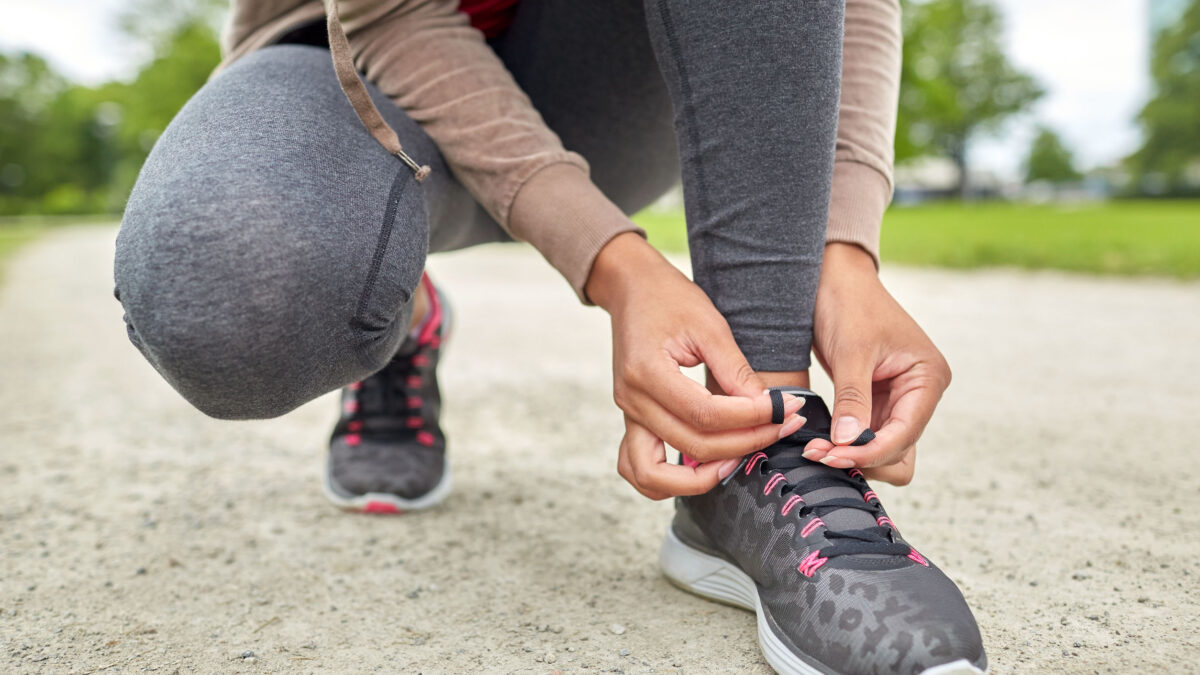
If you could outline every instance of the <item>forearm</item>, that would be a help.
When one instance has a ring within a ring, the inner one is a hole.
[[[838,131],[829,219],[826,241],[854,244],[867,251],[878,264],[880,227],[884,211],[891,200],[895,133],[901,57],[900,7],[897,0],[847,0],[843,49],[842,85],[838,116]]]

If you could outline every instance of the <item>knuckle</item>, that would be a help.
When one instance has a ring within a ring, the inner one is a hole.
[[[689,457],[698,462],[703,463],[713,460],[711,449],[706,444],[698,440],[685,444],[681,451]]]
[[[641,379],[642,368],[638,363],[632,360],[625,360],[619,370],[619,379],[628,385],[636,388]]]
[[[705,402],[692,408],[689,413],[689,422],[695,427],[701,429],[713,429],[717,421],[717,414],[713,406],[709,401]]]
[[[835,406],[842,406],[849,405],[865,407],[869,407],[870,403],[870,396],[866,392],[856,385],[849,384],[838,387],[835,397]]]

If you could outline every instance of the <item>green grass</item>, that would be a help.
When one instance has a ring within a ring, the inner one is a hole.
[[[882,254],[884,262],[963,269],[1002,266],[1030,269],[1054,269],[1097,274],[1166,276],[1191,279],[1200,278],[1200,201],[1124,201],[1078,205],[1024,205],[1001,203],[942,203],[890,208],[883,221]],[[686,251],[682,212],[642,212],[634,220],[648,231],[651,242],[665,250]]]

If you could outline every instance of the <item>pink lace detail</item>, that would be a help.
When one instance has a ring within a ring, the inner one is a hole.
[[[403,513],[394,505],[386,502],[374,501],[369,501],[363,509],[363,513],[384,514],[396,514]]]
[[[815,517],[805,525],[801,532],[801,536],[806,538],[807,537],[820,526],[824,526],[825,524],[819,517]]]
[[[430,343],[433,336],[442,322],[442,309],[438,295],[427,273],[423,273],[423,279],[430,304],[429,310],[429,314],[423,322],[421,330],[417,338],[417,342],[422,345]]]
[[[363,422],[360,420],[356,420],[348,423],[348,430],[354,432],[361,431],[363,427]]]
[[[865,502],[869,502],[872,500],[880,501],[875,491],[870,490],[865,493],[863,497]]]
[[[350,399],[344,403],[344,411],[348,414],[353,414],[359,411],[359,404],[357,400]]]
[[[357,446],[361,443],[361,435],[357,434],[347,434],[344,438],[347,445],[352,447]]]
[[[928,561],[918,552],[914,549],[910,549],[910,553],[906,556],[910,559],[924,566],[928,567],[929,565]]]
[[[854,468],[848,472],[849,476],[856,478],[862,478],[863,474],[860,469]]]
[[[429,360],[428,356],[424,354],[418,353],[412,357],[412,362],[415,366],[420,367],[424,367],[429,364]]]
[[[361,389],[362,382],[353,382],[346,387],[352,391],[357,391]]]
[[[816,571],[829,559],[820,556],[820,550],[815,550],[808,555],[799,565],[797,569],[803,575],[811,578]]]
[[[423,399],[419,396],[409,396],[406,401],[406,405],[410,408],[420,408],[423,404]]]
[[[887,526],[896,529],[895,524],[888,517],[884,516],[877,517],[877,524],[880,526]]]
[[[422,386],[422,380],[420,376],[415,375],[411,375],[406,378],[406,386],[412,388],[416,388]]]
[[[803,498],[798,495],[792,495],[784,504],[781,510],[781,515],[785,516],[798,504],[804,502]]]
[[[758,462],[766,458],[766,454],[762,452],[758,452],[751,456],[751,457],[747,464],[745,471],[745,475],[750,475],[750,474]]]
[[[685,453],[681,453],[681,457],[683,465],[692,468],[700,467],[700,463]]]
[[[429,447],[434,446],[435,439],[433,435],[427,431],[422,430],[417,433],[416,439],[419,444]]]
[[[424,420],[420,416],[416,417],[410,417],[406,419],[406,424],[407,428],[412,429],[416,429],[421,428],[424,424]]]
[[[774,473],[770,479],[764,489],[764,494],[770,494],[773,489],[781,482],[785,480],[784,474],[778,473]]]

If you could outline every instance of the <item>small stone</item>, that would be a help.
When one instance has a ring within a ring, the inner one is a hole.
[[[410,599],[417,599],[422,591],[421,587],[417,587],[408,593],[407,597]]]
[[[624,648],[618,651],[619,655],[623,657],[628,656],[631,654],[631,650],[627,649],[628,648]]]
[[[550,629],[551,631],[552,632],[556,634],[560,634],[564,631],[564,627],[560,626],[555,626]]]
[[[427,589],[431,592],[437,592],[439,589],[438,585],[434,583],[430,583]]]
[[[682,662],[677,661],[673,661],[675,662],[672,662],[672,667],[679,668],[683,667],[682,666]]]
[[[557,659],[556,655],[552,653],[547,653],[544,659],[545,662],[551,664],[556,663]]]
[[[254,652],[250,650],[242,652],[241,657],[243,659],[248,659],[253,658],[256,656]]]
[[[1029,583],[1030,586],[1035,587],[1038,585],[1038,582],[1035,580],[1031,581]]]
[[[1068,650],[1064,649],[1063,651],[1062,649],[1062,654],[1064,657],[1068,657],[1070,656],[1070,652]]]
[[[626,629],[623,625],[614,623],[610,625],[609,629],[613,634],[617,635],[621,635],[625,633]]]
[[[1151,598],[1144,596],[1137,598],[1137,602],[1140,603],[1144,604],[1149,602]]]
[[[1081,648],[1082,646],[1083,645],[1079,642],[1074,642],[1073,647],[1076,648]]]
[[[243,659],[243,662],[246,663],[251,664],[256,663],[257,660],[256,657],[250,657]]]
[[[549,626],[546,624],[541,624],[536,627],[537,632],[546,632],[549,630]]]
[[[144,575],[148,572],[147,571],[145,567],[139,567],[135,572],[136,575]]]
[[[36,590],[37,586],[36,584],[33,584],[27,587],[27,591],[31,592]]]

